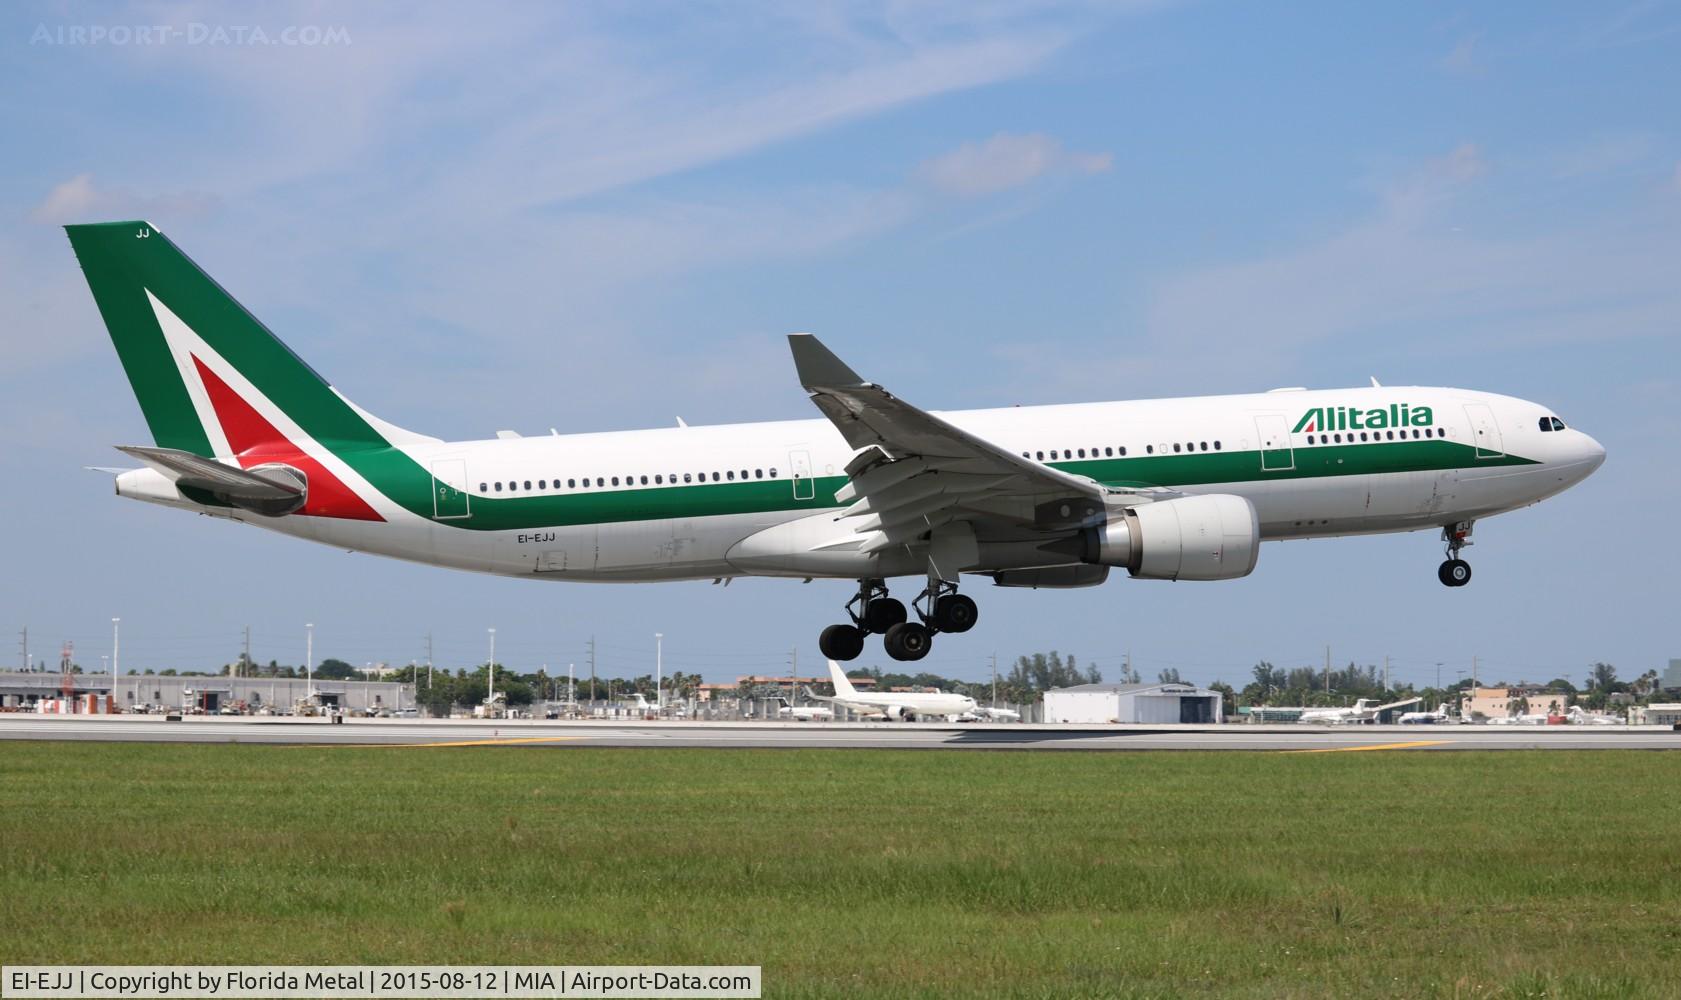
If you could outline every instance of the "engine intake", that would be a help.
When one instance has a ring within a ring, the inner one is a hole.
[[[1176,580],[1225,580],[1247,576],[1256,566],[1259,548],[1258,518],[1252,504],[1244,497],[1226,494],[1183,497],[1144,504],[1114,512],[1106,523],[1083,534],[1085,562],[1125,568],[1134,578]]]

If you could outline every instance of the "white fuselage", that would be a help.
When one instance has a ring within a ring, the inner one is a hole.
[[[425,517],[369,493],[382,521],[296,515],[272,518],[191,503],[151,469],[124,473],[117,482],[120,494],[228,517],[331,545],[460,569],[557,580],[633,582],[756,575],[851,578],[921,574],[922,557],[823,548],[837,534],[835,493],[854,454],[828,419],[456,442],[408,440],[397,446],[444,485],[466,495],[460,507]],[[1577,430],[1539,431],[1548,409],[1516,398],[1456,389],[1387,387],[955,411],[938,414],[947,422],[1018,454],[1077,473],[1103,451],[1103,482],[1184,492],[1240,494],[1253,504],[1264,540],[1428,529],[1468,521],[1533,504],[1584,479],[1604,458],[1599,444]],[[1421,468],[1384,462],[1417,449],[1416,429],[1356,431],[1303,430],[1300,419],[1307,410],[1386,408],[1398,399],[1433,412],[1428,441],[1461,445],[1464,461]],[[578,522],[486,529],[474,523],[474,503],[544,495],[593,498],[600,513]],[[726,485],[744,479],[759,488],[787,489],[791,508],[734,510],[708,500],[699,483]],[[613,508],[613,496],[659,497],[659,490],[685,490],[694,504],[671,517]],[[1001,544],[968,572],[1043,565],[1043,555],[1023,555]],[[1220,456],[1253,455],[1238,477]]]

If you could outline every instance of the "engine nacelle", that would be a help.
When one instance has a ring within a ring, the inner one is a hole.
[[[1086,532],[1084,558],[1089,563],[1126,568],[1133,578],[1183,580],[1220,580],[1244,577],[1254,570],[1259,553],[1259,525],[1253,505],[1246,498],[1229,493],[1178,498],[1143,504],[1113,514],[1105,524]]]

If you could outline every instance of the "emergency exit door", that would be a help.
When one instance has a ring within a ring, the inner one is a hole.
[[[1255,418],[1260,446],[1262,471],[1273,472],[1294,470],[1293,448],[1287,420],[1282,414],[1263,414]]]
[[[441,460],[432,463],[434,512],[434,518],[440,520],[470,518],[470,508],[464,460]]]
[[[803,450],[791,451],[789,457],[792,480],[793,498],[797,500],[809,500],[814,498],[815,490],[812,474],[809,452]]]

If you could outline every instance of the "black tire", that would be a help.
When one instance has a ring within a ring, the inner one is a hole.
[[[883,596],[870,601],[866,606],[863,617],[863,627],[872,633],[885,634],[894,626],[906,622],[909,615],[904,604],[899,600]]]
[[[1467,585],[1471,581],[1472,571],[1469,563],[1461,559],[1448,560],[1447,567],[1447,574],[1450,586],[1459,587]]]
[[[940,632],[959,633],[969,631],[976,623],[978,616],[978,607],[972,599],[963,594],[948,594],[938,599],[935,604],[932,617],[936,627]]]
[[[1442,585],[1450,587],[1454,586],[1452,579],[1448,573],[1452,564],[1452,560],[1445,560],[1440,565],[1438,569],[1438,578]]]
[[[819,639],[819,650],[826,658],[838,661],[849,661],[858,657],[863,649],[865,633],[860,629],[850,624],[842,624],[830,625],[821,632]]]
[[[891,658],[902,661],[915,661],[924,658],[930,650],[932,642],[932,633],[920,623],[908,622],[901,622],[888,630],[884,638],[884,647]]]

